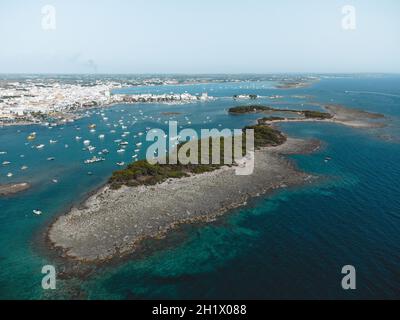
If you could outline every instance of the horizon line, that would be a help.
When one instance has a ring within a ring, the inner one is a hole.
[[[51,72],[50,73],[44,72],[0,72],[0,76],[3,75],[84,75],[88,76],[109,75],[194,75],[198,76],[215,75],[400,75],[400,72],[284,72],[262,73],[245,72],[235,73],[188,73],[176,72],[168,73],[164,72],[156,73],[158,72],[136,73],[116,73],[112,72],[106,73],[85,73]]]

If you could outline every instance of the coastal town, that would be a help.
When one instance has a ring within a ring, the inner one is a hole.
[[[63,81],[45,81],[41,82],[29,80],[25,81],[0,82],[0,125],[47,123],[60,123],[71,122],[80,116],[76,112],[96,107],[104,107],[119,103],[119,104],[144,103],[188,103],[196,101],[207,101],[212,98],[206,92],[199,95],[193,95],[188,93],[176,94],[113,94],[113,89],[120,89],[125,87],[125,85],[111,81],[96,81],[92,83],[70,83]]]

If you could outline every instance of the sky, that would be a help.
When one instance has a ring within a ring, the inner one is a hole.
[[[400,73],[400,1],[394,0],[225,0],[0,0],[0,73],[223,73],[340,73],[373,72]],[[342,12],[344,6],[353,6],[355,15]]]

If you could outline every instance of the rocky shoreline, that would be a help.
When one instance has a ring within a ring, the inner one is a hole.
[[[319,142],[294,139],[289,138],[286,143],[277,147],[267,147],[255,152],[255,172],[249,176],[235,176],[235,168],[224,167],[215,171],[183,178],[170,180],[154,186],[123,187],[117,190],[111,190],[108,184],[92,195],[78,207],[74,207],[66,214],[61,216],[50,226],[47,236],[52,248],[62,252],[64,257],[84,262],[100,262],[123,257],[133,252],[144,239],[163,237],[170,230],[182,224],[213,220],[229,210],[246,204],[249,199],[279,189],[311,182],[313,177],[296,169],[294,165],[285,155],[312,152],[319,148]]]

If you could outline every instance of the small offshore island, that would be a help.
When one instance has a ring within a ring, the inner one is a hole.
[[[267,106],[259,105],[240,106],[229,109],[229,113],[232,115],[236,115],[253,113],[260,114],[272,114],[278,112],[292,114],[292,117],[272,116],[262,118],[258,120],[258,124],[270,124],[282,122],[330,122],[358,128],[380,128],[385,126],[385,124],[381,122],[376,122],[376,120],[380,120],[384,118],[384,115],[380,114],[367,112],[359,109],[352,109],[339,105],[324,105],[316,104],[327,111],[327,112],[308,110],[280,109]]]
[[[285,155],[294,154],[309,153],[319,149],[319,141],[306,141],[287,137],[271,125],[277,121],[327,121],[359,128],[372,128],[383,123],[370,123],[369,121],[383,118],[382,115],[369,113],[361,110],[348,109],[342,106],[325,106],[326,112],[303,110],[283,110],[295,114],[297,118],[289,119],[277,117],[259,119],[257,124],[251,127],[255,132],[255,170],[251,176],[235,176],[235,167],[224,165],[152,165],[143,160],[129,165],[126,169],[114,172],[108,183],[79,206],[73,208],[66,214],[58,217],[48,230],[47,237],[53,249],[61,250],[63,257],[85,262],[100,262],[123,257],[133,252],[144,239],[163,237],[170,230],[184,223],[205,222],[211,221],[229,210],[246,204],[249,199],[282,188],[314,182],[313,176],[299,171],[290,160],[286,159]],[[229,110],[230,115],[249,113],[267,113],[283,111],[264,106],[254,106],[235,107]]]

